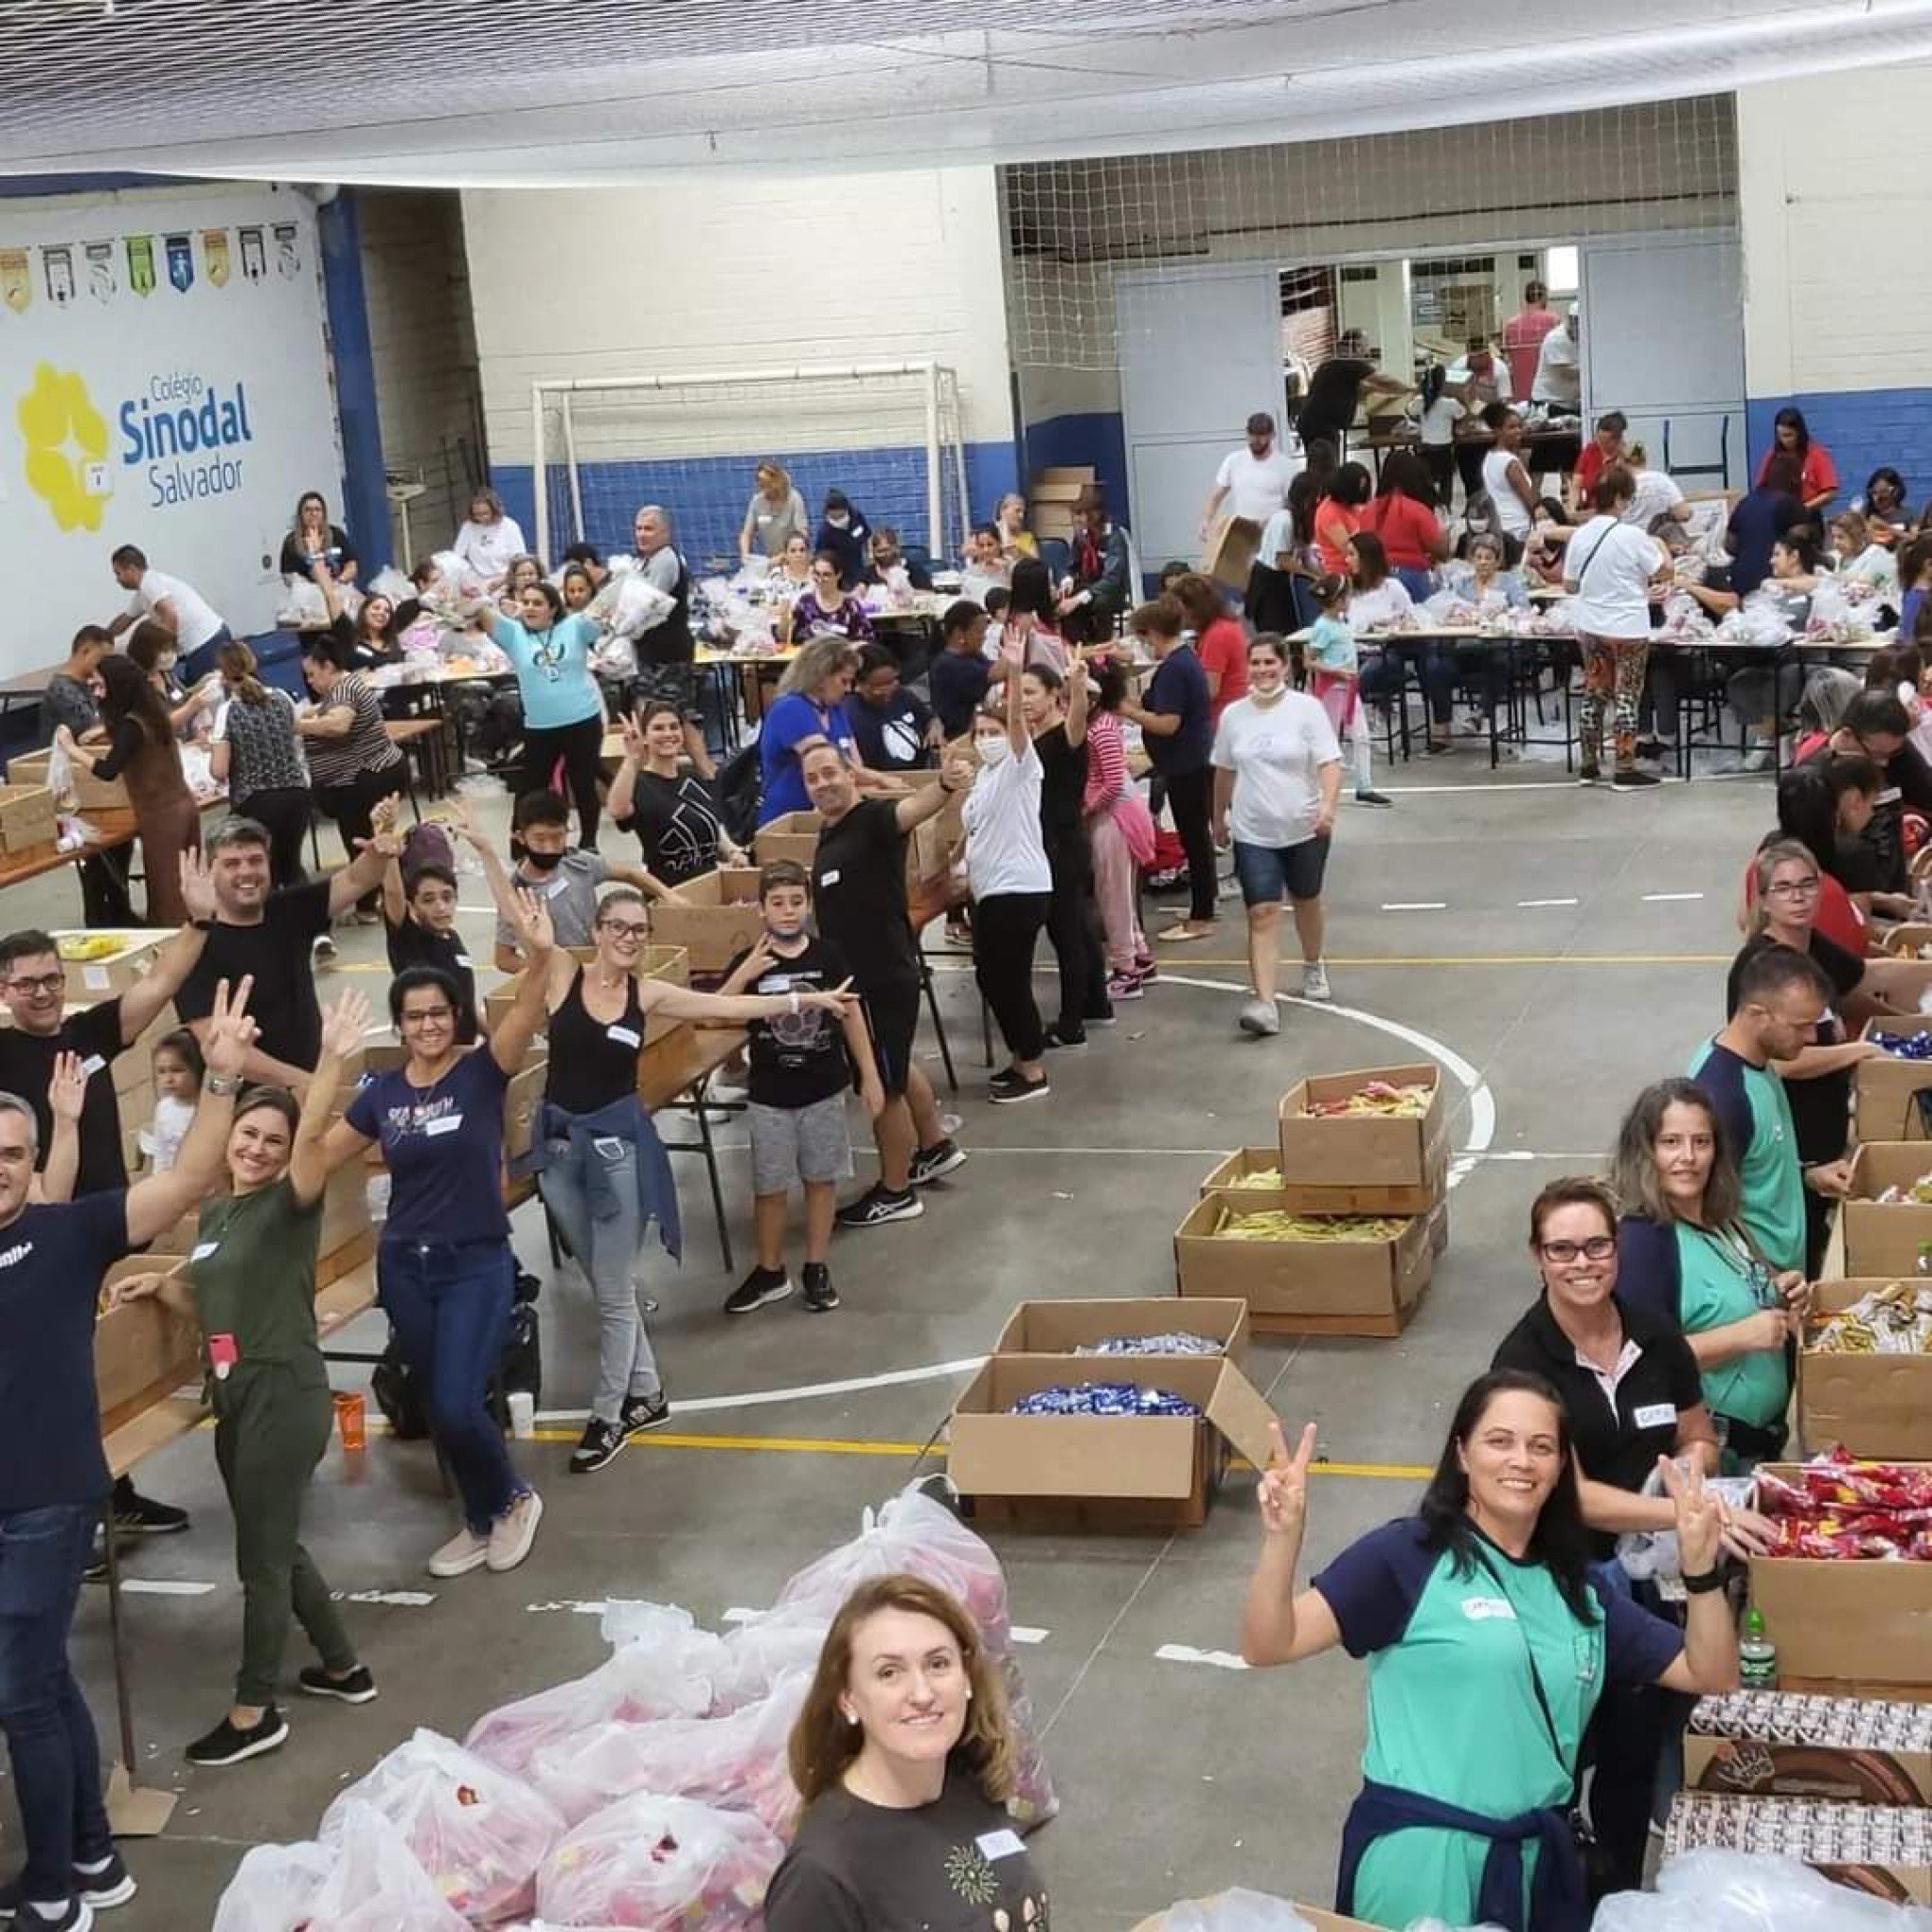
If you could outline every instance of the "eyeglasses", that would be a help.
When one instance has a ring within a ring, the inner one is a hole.
[[[1540,1243],[1540,1253],[1546,1261],[1561,1265],[1571,1264],[1581,1258],[1595,1261],[1606,1261],[1615,1253],[1617,1244],[1614,1237],[1607,1235],[1590,1238],[1581,1243],[1562,1240]]]
[[[419,1010],[402,1014],[401,1025],[405,1028],[418,1027],[428,1024],[440,1024],[449,1022],[454,1016],[454,1010],[445,1004],[435,1008]]]
[[[648,923],[625,921],[612,919],[599,921],[600,927],[611,934],[614,938],[642,939],[648,936],[649,928]]]
[[[811,574],[816,581],[829,582],[836,581],[836,573],[827,570],[814,569]]]
[[[63,990],[65,982],[63,973],[57,972],[35,976],[21,975],[9,977],[5,983],[9,990],[24,994],[30,994],[34,993],[52,993]]]
[[[1785,882],[1773,884],[1766,888],[1767,895],[1784,898],[1799,898],[1812,896],[1819,891],[1820,883],[1816,876],[1798,882]]]

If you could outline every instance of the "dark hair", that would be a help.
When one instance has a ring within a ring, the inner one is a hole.
[[[1061,692],[1064,688],[1065,681],[1061,672],[1049,663],[1042,662],[1025,664],[1020,673],[1023,682],[1026,677],[1031,676],[1050,694]]]
[[[1481,421],[1494,432],[1499,430],[1505,421],[1518,413],[1508,403],[1499,400],[1490,402],[1481,412]]]
[[[1494,1399],[1507,1393],[1526,1393],[1546,1402],[1554,1413],[1559,1462],[1554,1487],[1541,1510],[1525,1556],[1547,1568],[1564,1601],[1580,1622],[1594,1626],[1603,1619],[1587,1580],[1593,1552],[1590,1535],[1583,1523],[1566,1412],[1560,1394],[1545,1378],[1523,1370],[1492,1369],[1472,1383],[1458,1403],[1441,1458],[1418,1509],[1427,1547],[1451,1553],[1456,1575],[1469,1577],[1487,1561],[1479,1554],[1481,1540],[1468,1514],[1469,1482],[1457,1453],[1471,1441]]]
[[[1900,683],[1908,683],[1917,690],[1923,674],[1923,658],[1917,642],[1907,641],[1880,648],[1867,663],[1864,681],[1866,689],[1891,690]]]
[[[87,624],[79,628],[75,634],[70,648],[70,655],[86,647],[94,647],[111,651],[114,647],[114,638],[102,626]]]
[[[1636,484],[1631,472],[1620,464],[1610,464],[1603,469],[1592,490],[1592,505],[1601,513],[1613,511],[1618,504],[1634,498]]]
[[[1868,515],[1871,509],[1871,497],[1874,487],[1882,481],[1889,483],[1898,496],[1900,508],[1904,509],[1905,502],[1905,488],[1904,480],[1898,470],[1888,465],[1882,465],[1872,471],[1865,485],[1864,497]]]
[[[1356,508],[1367,504],[1371,498],[1372,483],[1368,470],[1362,464],[1351,461],[1342,464],[1328,477],[1325,492],[1331,499],[1348,507]]]
[[[989,618],[996,618],[1008,609],[1011,601],[1011,594],[1008,586],[994,585],[989,587],[985,594],[983,608]]]
[[[1777,493],[1796,496],[1802,487],[1802,464],[1800,458],[1780,449],[1773,451],[1763,466],[1760,487]]]
[[[0,972],[5,972],[21,958],[47,954],[54,955],[58,959],[58,943],[50,934],[38,928],[24,928],[0,938]]]
[[[125,655],[115,654],[102,659],[99,670],[104,689],[99,709],[104,722],[112,726],[131,717],[152,744],[168,744],[172,739],[171,718],[145,671]]]
[[[408,896],[413,898],[417,889],[425,879],[436,881],[448,886],[453,890],[458,889],[457,878],[453,868],[436,861],[427,861],[414,868],[408,885]]]
[[[1536,499],[1534,509],[1544,511],[1555,522],[1565,527],[1569,525],[1568,513],[1563,503],[1555,497],[1544,496]]]
[[[1446,369],[1441,364],[1431,362],[1423,371],[1418,392],[1422,410],[1424,414],[1440,399],[1447,383]],[[1384,471],[1386,478],[1386,462],[1385,458]]]
[[[221,851],[231,847],[251,847],[267,850],[271,843],[267,830],[259,821],[242,814],[235,814],[223,819],[212,831],[203,835],[204,855],[211,859]]]
[[[1807,527],[1794,527],[1779,535],[1774,541],[1774,549],[1780,546],[1790,551],[1798,560],[1802,569],[1808,573],[1816,570],[1819,562],[1820,552],[1817,541]]]
[[[1546,284],[1540,280],[1533,279],[1524,284],[1523,296],[1526,302],[1539,302],[1547,299],[1547,292]]]
[[[415,564],[409,574],[412,584],[420,590],[425,589],[439,573],[438,567],[432,558],[425,558]]]
[[[1273,435],[1276,427],[1273,416],[1265,412],[1256,412],[1251,414],[1247,420],[1246,433],[1251,436],[1260,435]]]
[[[200,1043],[190,1029],[182,1028],[164,1036],[152,1050],[151,1057],[163,1051],[172,1052],[184,1062],[199,1085],[206,1074],[206,1062]]]
[[[760,903],[773,890],[779,887],[796,887],[811,892],[811,878],[805,868],[794,860],[776,860],[761,867],[759,877],[759,896]]]
[[[1318,480],[1333,473],[1339,459],[1338,445],[1333,438],[1317,436],[1304,444],[1305,473]]]
[[[1399,495],[1408,498],[1433,510],[1440,507],[1427,464],[1413,451],[1398,450],[1388,454],[1383,460],[1380,482],[1375,494],[1379,499]]]
[[[540,576],[534,583],[522,586],[517,594],[521,597],[525,591],[534,590],[542,596],[546,604],[553,623],[564,616],[564,606],[561,593],[556,586]]]
[[[1023,556],[1014,563],[1011,577],[1011,609],[1017,615],[1029,615],[1044,619],[1052,617],[1054,604],[1051,576],[1045,563],[1038,558]]]
[[[661,715],[670,715],[677,721],[681,733],[686,722],[684,711],[677,704],[664,699],[655,699],[641,705],[635,715],[639,732],[646,730],[655,718]]]
[[[975,619],[987,615],[983,607],[967,599],[959,599],[948,606],[941,618],[942,640],[967,635]]]
[[[1899,576],[1902,588],[1909,590],[1932,564],[1932,531],[1923,531],[1905,542],[1900,548],[1898,562]]]
[[[893,652],[885,645],[874,642],[860,646],[856,677],[860,681],[878,669],[890,669],[897,674],[900,663]]]
[[[412,965],[397,975],[390,986],[388,1002],[392,1023],[400,1028],[403,1012],[403,1002],[407,994],[418,990],[433,989],[442,993],[455,1013],[462,1012],[464,1004],[461,990],[454,975],[440,967],[430,965]]]
[[[1780,943],[1772,943],[1744,959],[1739,970],[1736,990],[1736,1008],[1762,1002],[1768,997],[1794,989],[1811,992],[1828,1003],[1834,996],[1831,982],[1808,955]]]
[[[1823,762],[1825,778],[1834,803],[1848,794],[1854,792],[1867,796],[1874,795],[1884,783],[1884,775],[1876,761],[1861,753],[1830,755]]]
[[[1849,731],[1862,742],[1873,733],[1903,738],[1910,736],[1911,721],[1900,700],[1890,691],[1861,690],[1851,698],[1840,719],[1840,727]]]
[[[899,534],[895,526],[884,522],[870,527],[869,541],[875,544],[882,539],[896,545],[899,543]]]
[[[290,1092],[281,1087],[263,1083],[249,1086],[242,1092],[235,1104],[232,1119],[238,1121],[247,1114],[264,1110],[275,1112],[281,1118],[293,1137],[298,1126],[300,1116],[300,1105]]]
[[[604,562],[603,555],[597,546],[587,541],[581,541],[568,546],[564,550],[561,561],[565,564],[574,564],[602,568]]]
[[[1697,1108],[1708,1118],[1713,1142],[1713,1160],[1705,1185],[1703,1225],[1720,1228],[1737,1221],[1740,1205],[1740,1180],[1725,1124],[1708,1089],[1688,1078],[1671,1077],[1645,1087],[1633,1102],[1620,1126],[1613,1157],[1613,1189],[1626,1211],[1668,1228],[1681,1218],[1659,1184],[1655,1149],[1666,1111],[1674,1103]]]
[[[1178,637],[1186,626],[1185,613],[1177,599],[1172,594],[1164,593],[1136,606],[1128,617],[1128,629],[1136,635],[1155,635]]]
[[[1189,571],[1176,578],[1167,590],[1181,606],[1190,624],[1197,632],[1202,631],[1226,614],[1226,603],[1220,590],[1208,577],[1197,571]]]
[[[1124,664],[1110,655],[1093,660],[1088,667],[1094,685],[1092,703],[1095,708],[1109,713],[1117,713],[1125,698],[1130,683],[1129,673]]]
[[[342,671],[350,668],[346,655],[333,630],[305,630],[300,635],[300,654],[304,664],[323,665]]]
[[[1627,418],[1621,411],[1611,410],[1599,417],[1595,424],[1595,429],[1600,432],[1607,431],[1620,438],[1628,427]]]
[[[832,488],[826,491],[822,502],[823,510],[830,511],[836,510],[849,511],[850,508],[850,500],[842,490]]]
[[[1796,432],[1792,451],[1800,464],[1812,446],[1805,417],[1799,408],[1787,405],[1778,411],[1774,419],[1774,433],[1780,427],[1790,427]]]
[[[1375,588],[1387,580],[1390,568],[1386,548],[1381,539],[1372,532],[1359,529],[1350,537],[1349,542],[1355,553],[1356,566],[1353,576],[1356,586],[1365,589]]]
[[[1310,593],[1318,607],[1326,611],[1342,600],[1351,587],[1349,578],[1340,573],[1327,573],[1311,580]]]
[[[111,555],[111,564],[116,567],[133,567],[145,571],[148,566],[148,560],[144,552],[134,545],[123,545],[116,549]]]
[[[1543,1228],[1549,1215],[1563,1207],[1590,1206],[1601,1212],[1607,1231],[1615,1237],[1619,1218],[1617,1197],[1602,1180],[1594,1176],[1572,1175],[1556,1178],[1546,1184],[1532,1201],[1530,1212],[1530,1243],[1532,1249],[1540,1247]]]
[[[1836,827],[1835,822],[1836,796],[1822,763],[1812,762],[1791,768],[1780,776],[1775,792],[1779,834],[1803,846],[1822,872],[1829,870],[1835,858]]]
[[[976,524],[972,527],[972,534],[976,537],[993,539],[996,543],[1001,542],[1001,533],[997,523],[989,521]]]
[[[1169,591],[1181,577],[1190,573],[1191,566],[1182,560],[1172,559],[1163,564],[1157,575],[1157,588],[1163,592]]]
[[[512,831],[520,832],[533,826],[568,825],[569,806],[560,795],[546,790],[538,790],[524,794],[517,799],[512,811]]]
[[[162,653],[172,650],[178,656],[180,646],[176,635],[158,623],[144,619],[134,626],[128,639],[126,654],[143,672],[151,675],[157,670]]]
[[[1257,632],[1247,640],[1246,654],[1250,659],[1257,651],[1267,651],[1272,653],[1284,664],[1291,662],[1291,651],[1286,641],[1278,632]]]

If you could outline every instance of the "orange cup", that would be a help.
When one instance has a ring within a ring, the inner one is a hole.
[[[366,1416],[366,1402],[363,1394],[352,1392],[333,1393],[332,1401],[339,1438],[345,1452],[359,1452],[367,1447]]]

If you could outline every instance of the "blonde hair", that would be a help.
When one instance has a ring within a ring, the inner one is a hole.
[[[1748,936],[1755,937],[1767,931],[1769,923],[1769,887],[1777,867],[1787,862],[1802,863],[1816,878],[1822,878],[1822,872],[1816,856],[1806,846],[1795,839],[1779,839],[1762,848],[1756,856],[1754,880],[1755,893],[1748,922]]]
[[[849,639],[835,636],[811,638],[799,648],[780,681],[779,693],[798,693],[810,696],[817,687],[842,668],[856,669],[859,660],[857,652]]]
[[[773,492],[765,488],[768,479],[778,485],[778,494],[789,493],[793,487],[792,480],[787,470],[777,462],[767,461],[759,464],[755,472],[755,480],[767,496]]]

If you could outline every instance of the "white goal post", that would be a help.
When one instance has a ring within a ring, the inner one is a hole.
[[[873,527],[889,523],[904,542],[925,548],[941,568],[955,562],[971,523],[959,390],[953,368],[928,361],[537,380],[531,385],[535,548],[547,562],[569,542],[589,539],[610,552],[628,550],[634,511],[644,503],[662,504],[695,575],[737,567],[736,542],[760,462],[777,462],[789,472],[805,503],[809,528],[815,528],[826,490],[842,489]]]

